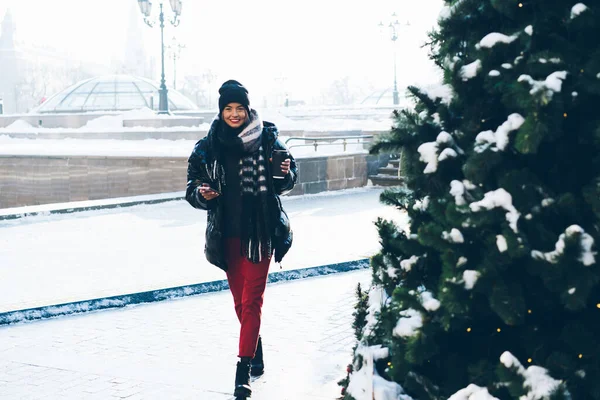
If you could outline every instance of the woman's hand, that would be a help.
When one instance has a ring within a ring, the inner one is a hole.
[[[291,161],[290,159],[286,159],[281,165],[281,170],[284,175],[290,174],[289,173],[290,171]]]
[[[199,192],[205,200],[209,201],[214,199],[219,196],[219,193],[212,189],[209,184],[205,183],[198,187]]]
[[[285,159],[280,166],[280,168],[284,176],[289,174],[291,166],[291,159]],[[271,158],[268,160],[271,162],[274,160]]]

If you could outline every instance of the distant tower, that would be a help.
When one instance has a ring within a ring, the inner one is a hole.
[[[0,96],[3,101],[3,114],[12,114],[17,112],[18,95],[17,91],[18,75],[17,60],[14,41],[15,25],[9,9],[2,20],[0,39]]]
[[[144,30],[142,26],[141,18],[137,4],[131,1],[129,13],[129,22],[126,34],[125,50],[123,68],[125,73],[146,78],[153,78],[152,73],[152,67],[149,62],[149,58],[146,51],[144,41]]]

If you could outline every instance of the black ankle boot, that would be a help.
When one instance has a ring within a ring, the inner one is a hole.
[[[250,357],[241,357],[240,361],[237,364],[234,395],[236,398],[236,400],[241,399],[245,399],[251,397],[250,377],[251,361]]]
[[[256,352],[254,357],[251,362],[251,375],[255,377],[260,376],[264,373],[264,364],[263,355],[262,340],[260,336],[259,337]]]

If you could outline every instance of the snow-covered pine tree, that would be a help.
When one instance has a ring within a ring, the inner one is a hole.
[[[431,58],[444,72],[444,84],[435,88],[409,88],[416,101],[415,108],[397,113],[395,128],[374,147],[372,152],[393,152],[403,149],[407,187],[386,191],[381,201],[408,212],[410,227],[400,227],[389,221],[378,220],[382,249],[371,261],[374,285],[369,292],[367,315],[346,392],[347,399],[489,400],[494,399],[600,399],[600,266],[596,256],[600,235],[600,0],[587,0],[585,4],[567,0],[448,0],[439,19],[439,26],[431,35]]]

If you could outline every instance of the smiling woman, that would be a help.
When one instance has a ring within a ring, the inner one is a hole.
[[[264,368],[262,341],[259,335],[261,323],[261,312],[271,258],[280,263],[291,247],[293,237],[288,216],[284,210],[279,195],[290,193],[297,181],[298,174],[295,159],[290,155],[281,163],[272,162],[272,154],[279,150],[288,150],[278,138],[278,131],[273,123],[262,121],[256,110],[251,109],[247,90],[239,81],[227,80],[219,90],[219,113],[215,118],[206,137],[198,142],[188,160],[186,200],[195,208],[207,211],[207,221],[205,254],[208,261],[226,272],[241,328],[234,394],[237,399],[245,399],[251,395],[250,375],[262,375]],[[275,174],[280,175],[283,179],[274,179]]]

